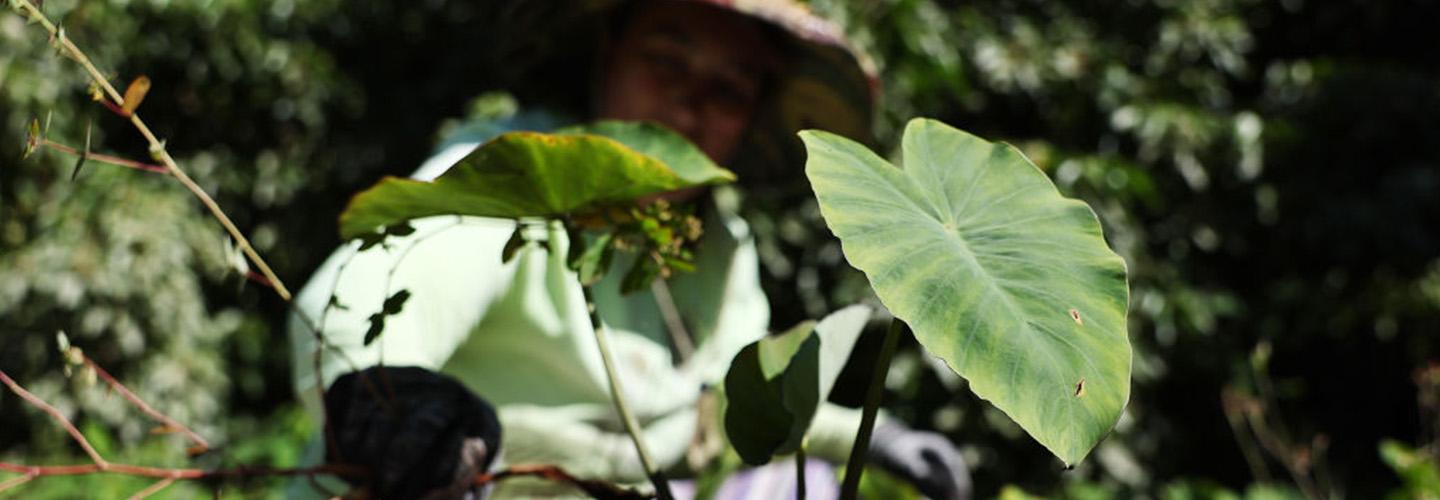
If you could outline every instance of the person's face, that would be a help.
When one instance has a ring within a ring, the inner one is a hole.
[[[601,118],[654,121],[671,128],[687,137],[716,162],[723,164],[732,159],[756,110],[765,76],[770,68],[774,52],[757,22],[718,8],[687,2],[658,1],[641,4],[614,46],[603,76],[599,113]]]

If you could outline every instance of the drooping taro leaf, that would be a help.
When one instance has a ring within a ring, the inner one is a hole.
[[[1116,423],[1129,397],[1131,354],[1126,327],[1128,293],[1124,262],[1106,246],[1096,216],[1085,203],[1062,197],[1048,178],[1013,147],[986,141],[933,120],[910,121],[902,138],[904,169],[897,168],[858,144],[827,132],[801,132],[809,154],[806,169],[828,226],[841,240],[846,260],[866,274],[882,303],[911,327],[919,343],[967,380],[977,395],[993,403],[1068,465],[1080,461]]]
[[[822,339],[819,370],[820,394],[822,401],[828,398],[833,387],[847,363],[860,336],[874,311],[870,305],[852,305],[829,314],[816,325],[815,331]]]
[[[815,322],[807,321],[779,335],[764,338],[743,348],[733,361],[725,379],[727,404],[724,418],[727,436],[743,460],[752,465],[767,463],[774,454],[796,451],[819,404],[819,370],[820,338],[812,334]]]
[[[552,134],[519,131],[503,134],[477,148],[433,182],[388,177],[354,197],[340,219],[341,237],[348,240],[407,219],[450,214],[512,218],[561,216],[611,204],[623,204],[644,196],[699,185],[733,181],[734,175],[718,167],[685,138],[656,125],[640,123],[603,122],[571,128]]]
[[[768,462],[773,455],[795,452],[802,443],[820,403],[825,400],[844,366],[871,312],[869,307],[856,305],[834,312],[818,323],[806,321],[781,334],[764,338],[747,346],[734,358],[725,379],[726,398],[725,421],[727,436],[745,462],[756,465]]]

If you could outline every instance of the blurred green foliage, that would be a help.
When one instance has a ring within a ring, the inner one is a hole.
[[[1220,406],[1223,387],[1261,395],[1260,378],[1274,381],[1265,407],[1295,443],[1326,443],[1304,449],[1332,477],[1336,495],[1373,498],[1410,484],[1413,473],[1390,469],[1376,450],[1384,437],[1412,444],[1434,464],[1435,436],[1423,434],[1412,371],[1440,351],[1440,78],[1431,29],[1440,7],[1427,0],[1358,3],[1305,0],[1072,0],[810,0],[814,9],[842,22],[879,69],[884,93],[877,137],[889,151],[904,120],[922,114],[1018,146],[1067,192],[1092,204],[1131,271],[1135,386],[1127,415],[1091,458],[1070,472],[911,345],[891,374],[892,413],[918,426],[945,431],[962,444],[983,496],[1029,491],[1064,497],[1267,498],[1286,496],[1284,460],[1262,453],[1258,466],[1247,459]],[[336,246],[336,216],[350,195],[385,174],[406,175],[426,156],[442,123],[465,115],[470,100],[486,91],[511,87],[524,106],[543,103],[583,115],[585,70],[594,54],[567,50],[588,33],[547,29],[568,19],[562,2],[319,0],[48,0],[44,7],[119,85],[143,72],[155,83],[140,111],[196,180],[214,195],[293,289]],[[177,185],[162,176],[92,164],[71,183],[72,159],[50,151],[18,162],[30,120],[48,121],[50,139],[77,146],[93,122],[95,150],[144,160],[147,149],[127,125],[89,100],[81,71],[51,50],[42,31],[7,11],[0,21],[0,367],[81,421],[93,436],[106,436],[115,458],[148,463],[183,463],[182,442],[148,436],[149,422],[101,389],[69,386],[52,340],[58,329],[147,399],[221,445],[221,459],[289,462],[303,445],[290,385],[281,301],[233,272],[225,235]],[[864,280],[846,266],[802,183],[754,188],[749,206],[777,326],[790,325],[864,298]],[[0,456],[13,461],[84,461],[45,416],[7,394],[0,399]],[[25,497],[74,495],[72,486],[134,492],[146,483],[99,477],[76,482],[40,480],[24,487]],[[1257,377],[1250,358],[1262,341],[1271,346],[1265,377]],[[840,382],[858,388],[869,370],[853,369]],[[475,27],[501,17],[513,21],[494,30]],[[176,485],[180,498],[205,489]],[[858,404],[860,390],[836,399]]]
[[[1422,450],[1417,450],[1403,443],[1391,440],[1386,440],[1380,444],[1380,453],[1386,464],[1393,468],[1403,479],[1403,486],[1391,492],[1386,498],[1399,499],[1420,499],[1427,500],[1440,499],[1440,460]]]

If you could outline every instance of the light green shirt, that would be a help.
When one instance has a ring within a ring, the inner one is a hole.
[[[646,479],[633,447],[616,414],[577,277],[564,262],[568,240],[556,223],[526,222],[527,243],[508,264],[500,262],[502,249],[515,227],[515,221],[443,215],[414,221],[415,233],[360,252],[355,241],[337,251],[320,268],[297,297],[295,305],[323,331],[327,347],[319,365],[326,387],[342,374],[375,365],[418,366],[452,375],[496,407],[503,427],[502,462],[558,464],[578,476],[628,482]],[[618,284],[632,257],[617,257],[612,273],[593,287],[598,313],[610,333],[623,394],[643,427],[648,446],[658,462],[670,467],[681,462],[697,431],[702,384],[719,385],[732,358],[742,347],[766,335],[770,311],[759,282],[758,260],[749,228],[736,214],[734,192],[716,190],[696,253],[696,273],[677,273],[668,280],[674,304],[696,344],[693,356],[685,364],[673,364],[667,331],[655,296],[649,289],[622,297]],[[858,422],[857,412],[827,405],[817,415],[810,443],[816,457],[842,459]],[[290,323],[296,390],[316,418],[321,418],[314,365],[315,335],[299,317]],[[384,300],[402,289],[411,293],[401,313],[386,318],[384,333],[368,347],[362,343],[371,315],[379,311]],[[418,178],[433,178],[476,146],[463,142],[444,149],[416,173]],[[864,324],[861,318],[838,327],[858,329]],[[549,252],[542,241],[554,242]]]

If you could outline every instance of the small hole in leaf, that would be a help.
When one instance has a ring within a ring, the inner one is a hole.
[[[1074,309],[1070,309],[1069,314],[1071,318],[1076,324],[1080,325],[1084,324],[1082,319],[1078,310]]]
[[[1075,387],[1074,396],[1075,398],[1083,397],[1085,393],[1085,379],[1082,377],[1077,383]]]

